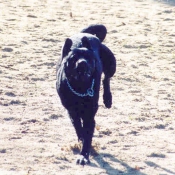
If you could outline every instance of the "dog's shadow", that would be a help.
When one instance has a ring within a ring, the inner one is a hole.
[[[173,6],[175,6],[175,0],[154,0],[154,1],[168,5]]]
[[[105,169],[107,174],[109,175],[113,174],[118,175],[116,174],[135,175],[148,175],[146,174],[141,172],[141,171],[138,166],[134,168],[130,166],[126,163],[114,157],[113,155],[105,153],[100,153],[100,155],[96,156],[93,157],[93,158],[97,163],[98,164],[94,163],[91,162],[90,166],[95,167],[99,167],[99,166],[103,169]],[[123,166],[126,170],[124,171],[111,166],[110,162],[118,163],[119,164]]]

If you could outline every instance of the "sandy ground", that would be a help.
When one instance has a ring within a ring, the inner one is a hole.
[[[170,175],[175,174],[175,1],[130,0],[126,1],[116,0],[51,0],[0,0],[0,106],[0,175]],[[117,72],[110,82],[113,94],[113,107],[109,110],[105,108],[100,97],[99,110],[96,116],[96,127],[91,158],[91,165],[83,167],[75,165],[75,161],[79,147],[75,133],[65,110],[60,103],[55,88],[55,66],[60,54],[61,47],[66,38],[87,26],[96,23],[102,23],[107,27],[108,33],[105,43],[115,54],[117,61]]]

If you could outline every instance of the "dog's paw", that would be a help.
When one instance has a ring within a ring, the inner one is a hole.
[[[84,165],[82,166],[89,164],[90,164],[90,163],[89,159],[87,159],[82,155],[80,155],[77,160],[76,163],[78,165]]]
[[[112,104],[112,94],[110,93],[104,93],[103,96],[103,101],[106,107],[107,108],[111,108]]]

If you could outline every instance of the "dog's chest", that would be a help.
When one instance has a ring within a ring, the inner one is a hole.
[[[79,110],[77,109],[82,108],[88,106],[92,103],[93,103],[94,97],[90,97],[88,96],[84,97],[78,96],[71,91],[67,86],[61,86],[60,93],[61,94],[59,94],[63,105],[65,106],[63,107],[69,108],[71,108],[69,107]]]

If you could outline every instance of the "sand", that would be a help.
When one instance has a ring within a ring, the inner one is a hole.
[[[0,175],[7,175],[167,175],[175,174],[175,1],[131,0],[126,1],[114,0],[77,0],[71,1],[67,0],[18,0],[1,0],[0,5],[0,128]],[[104,42],[115,54],[117,61],[117,72],[110,82],[113,95],[113,106],[110,110],[105,108],[100,96],[99,108],[96,118],[96,128],[93,140],[93,147],[90,159],[91,164],[87,166],[77,166],[75,162],[78,152],[77,138],[66,111],[62,106],[57,95],[55,87],[56,74],[55,70],[57,61],[60,55],[61,48],[66,38],[78,32],[89,24],[103,23],[108,29],[108,33]]]

